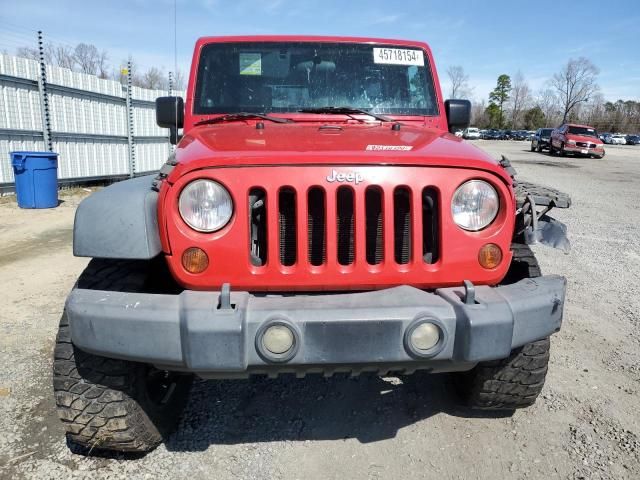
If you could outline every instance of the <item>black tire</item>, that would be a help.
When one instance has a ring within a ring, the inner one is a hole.
[[[526,278],[535,278],[543,275],[535,255],[528,245],[519,243],[513,243],[511,246],[511,250],[513,254],[513,258],[506,276],[503,280],[501,284],[511,284]]]
[[[530,150],[532,152],[534,152],[536,149],[536,147],[534,147],[533,143],[531,143]]]
[[[554,156],[554,148],[552,143],[550,141],[549,146],[549,154],[550,156]]]
[[[537,147],[537,152],[541,153],[543,150],[542,146],[539,144]]]
[[[558,150],[559,156],[564,157],[566,156],[566,151],[564,149],[564,143],[561,143],[559,151]]]
[[[508,358],[480,363],[470,371],[456,374],[456,383],[460,394],[465,404],[473,409],[494,410],[513,410],[533,405],[543,388],[548,368],[550,349],[550,339],[547,337],[513,350]],[[541,275],[541,271],[533,253],[527,245],[512,244],[513,262],[503,283],[511,283],[527,278],[533,278]]]
[[[73,345],[67,316],[63,313],[55,345],[53,368],[53,385],[58,414],[65,428],[68,441],[72,447],[80,447],[80,451],[95,451],[148,452],[157,446],[177,426],[181,412],[186,404],[193,377],[158,370],[151,366],[139,363],[107,358],[84,352]],[[104,289],[122,291],[142,291],[149,283],[147,273],[152,266],[147,262],[92,260],[78,280],[78,286],[85,288]]]
[[[168,293],[180,293],[181,289],[175,282],[169,272],[164,258],[158,257],[150,261],[136,260],[92,259],[80,276],[76,284],[78,288],[97,290],[103,290],[123,292]]]

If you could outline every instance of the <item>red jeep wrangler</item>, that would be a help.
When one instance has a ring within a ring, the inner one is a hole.
[[[586,125],[564,124],[553,130],[551,134],[549,152],[551,156],[557,154],[564,156],[569,153],[597,158],[603,158],[605,154],[604,145],[594,128]]]
[[[169,128],[176,150],[156,177],[143,177],[114,184],[85,199],[78,208],[74,228],[74,255],[92,258],[67,300],[55,348],[54,383],[58,411],[72,442],[96,449],[143,451],[153,448],[176,425],[194,375],[209,379],[245,377],[253,374],[362,373],[456,372],[463,400],[472,407],[509,410],[533,404],[543,385],[549,358],[549,336],[561,328],[566,279],[553,275],[543,277],[528,244],[539,242],[568,249],[565,226],[546,215],[552,207],[569,207],[567,196],[543,187],[516,182],[508,159],[496,160],[448,132],[468,127],[471,104],[463,100],[443,100],[431,51],[425,43],[367,38],[269,36],[201,38],[196,44],[186,98],[166,97],[157,100],[158,125]]]

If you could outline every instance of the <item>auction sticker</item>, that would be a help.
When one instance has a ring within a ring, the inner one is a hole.
[[[239,55],[240,75],[262,75],[261,66],[261,53],[240,53]]]
[[[373,55],[374,63],[378,64],[409,65],[424,66],[424,59],[423,52],[420,50],[373,47]]]
[[[366,150],[369,151],[408,151],[412,150],[413,146],[401,145],[367,145]]]

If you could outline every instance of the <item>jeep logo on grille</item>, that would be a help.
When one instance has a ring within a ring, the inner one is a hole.
[[[326,177],[326,180],[331,183],[336,182],[345,182],[357,184],[361,183],[364,179],[363,174],[356,172],[351,172],[345,173],[332,170],[331,174]]]

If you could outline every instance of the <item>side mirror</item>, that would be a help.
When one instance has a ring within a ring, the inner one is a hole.
[[[170,128],[170,144],[176,144],[179,140],[178,130],[183,127],[184,119],[184,100],[180,97],[174,97],[169,96],[165,97],[158,97],[156,100],[156,123],[162,128]]]
[[[469,127],[471,116],[471,102],[467,100],[451,99],[444,102],[448,125],[449,132],[453,133],[457,130],[461,129],[465,129]]]

